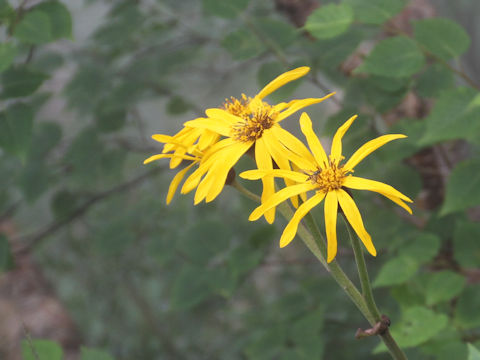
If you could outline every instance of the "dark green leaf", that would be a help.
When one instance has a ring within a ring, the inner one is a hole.
[[[2,81],[2,88],[1,98],[8,98],[21,97],[31,95],[34,91],[38,89],[43,82],[48,77],[43,73],[30,69],[25,66],[20,66],[22,67],[11,68],[3,73],[1,77]]]
[[[6,22],[8,26],[11,21],[15,21],[15,11],[11,6],[8,1],[9,0],[0,0],[0,19],[1,23]]]
[[[24,161],[29,150],[31,139],[33,120],[33,110],[27,105],[22,103],[18,103],[8,107],[5,113],[0,113],[0,147],[6,151],[21,158]]]
[[[262,18],[258,20],[258,24],[257,26],[259,30],[263,39],[276,46],[281,48],[285,48],[292,44],[298,36],[298,30],[291,25],[285,22],[274,20],[270,18]]]
[[[249,0],[231,0],[227,1],[207,0],[203,0],[203,9],[207,12],[213,15],[220,17],[229,19],[233,19],[237,17],[239,13],[243,11],[247,7]]]
[[[208,281],[207,274],[203,269],[188,265],[182,267],[174,282],[170,299],[172,308],[176,310],[185,310],[195,306],[202,302],[211,294],[211,289]]]
[[[480,313],[478,310],[480,307],[480,285],[469,285],[465,290],[459,298],[456,304],[455,313],[455,321],[461,328],[466,329],[474,328],[480,326]]]
[[[70,13],[68,9],[65,5],[58,1],[53,0],[40,3],[39,5],[35,7],[35,11],[40,11],[47,15],[49,20],[50,26],[50,40],[54,40],[62,38],[72,38],[72,21]]]
[[[253,57],[257,56],[265,50],[263,45],[259,39],[254,35],[250,32],[244,29],[240,29],[229,34],[224,38],[221,44],[232,56],[236,60],[246,60]]]
[[[81,355],[80,360],[114,360],[114,358],[108,353],[107,352],[95,349],[87,348],[82,346],[81,349]]]
[[[407,77],[412,75],[419,71],[424,65],[425,59],[422,53],[413,40],[402,36],[388,38],[379,42],[367,57],[362,65],[357,68],[354,72],[359,73],[365,72],[371,74],[389,77]]]
[[[47,190],[51,182],[52,175],[49,167],[45,163],[44,158],[40,161],[32,160],[28,160],[26,165],[23,170],[20,176],[19,182],[19,186],[22,191],[24,195],[26,200],[30,203],[34,201]]]
[[[416,260],[414,260],[414,254],[408,256],[404,255],[402,256],[398,256],[386,262],[381,269],[374,281],[373,286],[377,287],[394,285],[403,283],[410,279],[417,271],[419,266]]]
[[[480,115],[480,96],[477,91],[470,88],[460,87],[442,93],[436,103],[429,116],[425,119],[427,126],[424,136],[420,140],[420,145],[425,146],[430,145],[440,141],[455,139],[476,139],[480,126],[477,120]]]
[[[48,154],[54,147],[58,145],[61,139],[62,135],[62,128],[57,123],[51,122],[42,122],[35,127],[35,131],[32,140],[32,144],[28,156],[28,160],[34,162],[39,162],[43,161]]]
[[[480,204],[480,158],[474,158],[462,162],[456,165],[449,177],[446,191],[445,200],[440,214],[443,216],[457,211],[461,211]]]
[[[8,68],[12,63],[17,53],[16,47],[14,46],[10,43],[0,43],[0,72],[2,72]]]
[[[1,233],[0,234],[0,274],[9,270],[13,269],[14,265],[14,261],[11,250],[10,245],[6,236]]]
[[[453,254],[456,261],[464,268],[477,267],[480,262],[480,240],[480,223],[467,221],[462,219],[456,221],[453,240],[454,250]]]
[[[52,25],[50,22],[49,16],[45,12],[37,10],[32,11],[27,13],[15,28],[14,36],[21,41],[28,44],[42,44],[51,41],[52,37]]]
[[[436,273],[429,276],[427,286],[425,290],[426,304],[430,306],[436,304],[440,302],[447,301],[459,295],[465,287],[466,281],[464,277],[453,272],[449,271],[442,271]]]
[[[62,219],[66,218],[73,213],[78,206],[78,197],[73,193],[67,190],[60,190],[54,194],[51,203],[51,208],[54,215],[57,219]]]
[[[440,64],[434,64],[429,66],[426,71],[419,76],[417,80],[417,90],[419,94],[424,97],[434,97],[438,96],[441,92],[446,90],[452,87],[454,83],[453,73],[444,66]]]
[[[354,14],[353,10],[350,6],[343,4],[335,5],[337,4],[330,4],[319,7],[311,13],[306,22],[304,28],[314,36],[319,39],[326,39],[338,36],[347,31],[353,21]]]
[[[423,19],[415,23],[414,36],[417,41],[430,52],[444,60],[448,60],[451,58],[457,57],[466,51],[470,44],[470,38],[463,28],[453,21],[448,19],[440,18]]]
[[[350,5],[354,9],[355,17],[360,22],[367,24],[380,25],[401,11],[404,7],[406,3],[404,0],[370,0],[366,1],[362,0],[343,0],[343,3]]]
[[[98,129],[103,132],[111,132],[120,130],[125,125],[127,113],[125,107],[120,104],[112,102],[107,102],[103,101],[99,103],[99,104],[95,113],[96,117],[95,118]]]
[[[23,360],[62,360],[63,354],[62,348],[55,342],[48,340],[32,340],[31,342],[27,340],[22,340],[22,352]]]
[[[166,108],[168,113],[172,115],[179,115],[184,113],[191,109],[191,104],[185,101],[183,97],[179,96],[173,96],[169,101],[167,104]]]

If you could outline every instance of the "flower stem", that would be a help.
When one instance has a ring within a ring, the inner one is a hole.
[[[382,318],[374,299],[372,288],[370,282],[365,260],[361,246],[360,241],[356,235],[347,220],[342,216],[343,221],[346,225],[352,245],[357,266],[358,273],[361,284],[363,297],[368,308],[376,323],[382,321]],[[383,333],[378,333],[389,350],[393,358],[397,360],[407,360],[407,358],[396,342],[387,328]]]

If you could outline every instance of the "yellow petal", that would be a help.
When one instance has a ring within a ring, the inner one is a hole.
[[[303,184],[291,185],[277,192],[267,199],[250,214],[249,219],[250,221],[254,221],[261,217],[263,213],[276,206],[282,202],[293,196],[303,193],[305,193],[311,190],[315,189],[316,185],[309,183],[305,183]]]
[[[334,95],[335,95],[335,91],[321,98],[310,98],[294,100],[290,101],[288,106],[285,111],[281,112],[279,116],[277,117],[276,122],[279,122],[288,117],[294,113],[308,106],[319,103],[325,100]]]
[[[202,160],[199,167],[187,178],[183,185],[181,189],[181,194],[186,194],[193,190],[196,186],[197,187],[202,177],[210,168],[215,161],[215,157],[212,156],[204,161]]]
[[[376,250],[372,242],[371,237],[367,232],[364,227],[362,218],[357,206],[352,198],[344,190],[340,189],[336,191],[336,192],[339,203],[348,221],[363,243],[371,255],[376,256]]]
[[[335,258],[337,251],[337,238],[336,227],[338,207],[338,203],[337,196],[335,191],[331,191],[327,193],[325,200],[324,212],[326,232],[327,238],[327,262],[329,263]]]
[[[284,230],[281,237],[280,242],[280,247],[282,248],[288,245],[292,241],[296,234],[299,224],[301,220],[310,210],[321,202],[325,196],[325,193],[321,192],[317,192],[317,193],[301,205],[300,205],[287,225]]]
[[[404,209],[411,215],[412,215],[412,211],[411,208],[400,199],[398,198],[385,193],[379,192],[382,195],[386,197],[390,200],[398,205]]]
[[[407,136],[402,134],[390,134],[388,135],[381,136],[366,143],[359,148],[350,158],[344,166],[344,169],[348,171],[352,170],[355,166],[371,153],[380,147],[391,141],[397,139],[404,138]]]
[[[274,169],[270,171],[256,170],[251,170],[242,172],[239,176],[242,178],[250,180],[257,180],[262,178],[265,176],[269,176],[287,178],[292,180],[298,183],[306,182],[309,176],[303,173],[289,170]]]
[[[206,197],[206,202],[213,201],[220,193],[225,185],[226,180],[229,172],[231,168],[235,165],[239,158],[247,151],[251,144],[245,143],[238,143],[234,145],[223,151],[225,154],[222,162],[219,158],[219,160],[216,167],[211,169],[210,171],[212,175],[212,181]]]
[[[184,160],[187,160],[198,161],[198,158],[191,156],[186,155],[168,154],[156,154],[144,160],[143,164],[147,164],[156,160],[164,158],[171,158],[178,157]]]
[[[332,141],[331,152],[330,152],[332,160],[336,162],[337,166],[340,161],[342,156],[342,138],[353,122],[358,116],[359,115],[354,115],[345,122],[336,132]]]
[[[216,108],[210,108],[205,111],[207,116],[210,118],[219,119],[224,121],[228,124],[232,125],[238,122],[242,122],[243,120],[242,118],[232,114],[222,109]]]
[[[256,141],[255,146],[255,158],[258,169],[263,171],[270,172],[273,168],[272,161],[266,146],[263,137]],[[275,191],[274,180],[273,176],[266,176],[262,177],[262,181],[263,187],[261,198],[262,203],[266,201],[270,197],[274,194]],[[275,217],[275,208],[270,208],[269,210],[264,212],[265,218],[268,223],[273,224]]]
[[[297,138],[290,133],[279,126],[274,126],[270,129],[278,140],[290,150],[299,155],[299,158],[291,159],[300,169],[316,171],[317,169],[315,160],[313,156],[309,151],[305,145]]]
[[[257,98],[262,99],[284,85],[305,75],[309,72],[310,68],[308,67],[300,67],[295,69],[288,71],[280,75],[273,80],[264,87],[256,96]]]
[[[311,120],[307,113],[303,112],[300,118],[301,131],[305,136],[307,140],[309,146],[314,156],[318,166],[323,169],[328,166],[329,162],[326,154],[318,138],[314,132],[313,129]]]
[[[217,142],[219,138],[219,136],[217,133],[209,131],[205,131],[199,139],[198,144],[198,148],[202,151],[206,149],[210,146]]]
[[[224,136],[230,136],[231,131],[231,127],[226,122],[222,121],[217,118],[214,119],[210,118],[200,119],[188,121],[184,124],[186,126],[204,129],[212,131]]]
[[[343,185],[349,188],[360,190],[366,190],[380,193],[399,198],[408,202],[413,202],[412,200],[391,186],[380,182],[364,178],[351,176],[347,176],[344,181]]]
[[[195,163],[192,163],[185,168],[178,172],[170,183],[167,195],[166,200],[167,205],[169,205],[181,181],[184,177],[186,173],[190,170]]]

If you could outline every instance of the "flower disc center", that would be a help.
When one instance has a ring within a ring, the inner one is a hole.
[[[336,165],[330,162],[329,167],[324,169],[320,169],[312,174],[311,174],[309,178],[312,183],[319,185],[319,189],[326,191],[326,192],[339,189],[342,187],[344,179],[346,174],[344,170]]]

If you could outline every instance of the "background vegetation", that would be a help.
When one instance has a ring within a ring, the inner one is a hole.
[[[185,121],[202,115],[204,108],[220,106],[226,97],[253,94],[277,75],[298,65],[312,66],[311,75],[272,94],[272,101],[301,97],[318,97],[337,90],[336,98],[308,110],[326,140],[351,114],[361,115],[345,138],[346,155],[365,141],[388,131],[406,133],[410,138],[387,145],[357,168],[360,175],[386,181],[415,200],[413,217],[406,216],[375,195],[358,193],[357,201],[380,255],[368,260],[380,309],[392,319],[392,331],[411,359],[479,359],[480,333],[480,94],[479,3],[475,1],[405,0],[338,1],[292,0],[206,0],[28,1],[0,0],[0,6],[0,304],[0,358],[11,359],[77,359],[389,359],[377,339],[354,340],[354,330],[367,324],[299,240],[283,250],[278,248],[279,227],[246,220],[254,205],[227,187],[217,201],[193,207],[193,196],[177,196],[170,207],[165,206],[166,191],[173,174],[164,162],[143,166],[141,161],[161,148],[149,138],[152,133],[175,133]],[[347,245],[345,229],[340,227],[339,262],[354,275],[354,255]],[[294,115],[285,125],[298,133],[298,120]],[[246,158],[239,168],[253,168]]]

